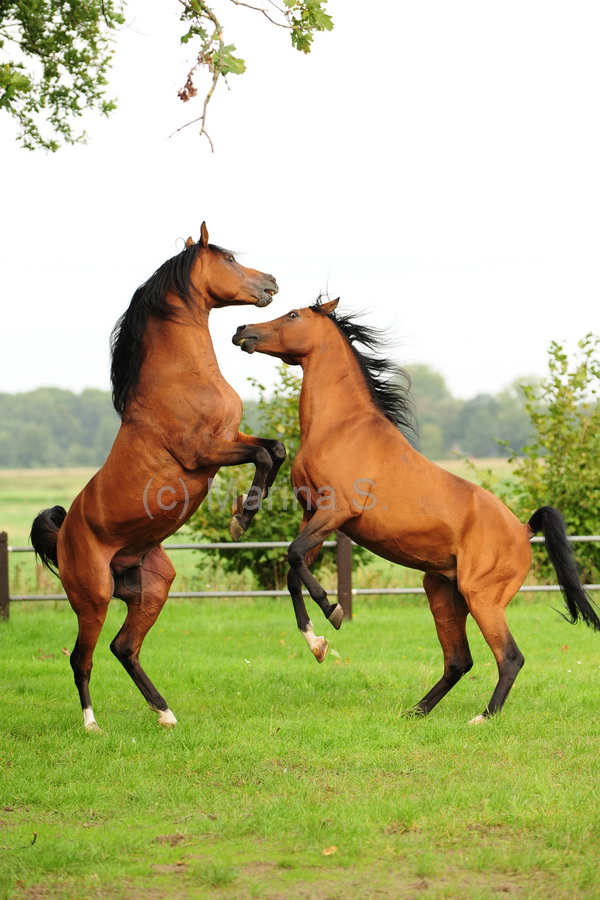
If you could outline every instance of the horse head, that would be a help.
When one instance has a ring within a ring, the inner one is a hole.
[[[274,295],[278,292],[278,286],[273,276],[241,265],[232,252],[210,243],[206,223],[202,222],[199,242],[195,243],[192,238],[188,238],[185,244],[185,252],[195,252],[196,258],[191,274],[191,280],[197,292],[206,299],[209,308],[248,304],[264,307],[270,304]]]

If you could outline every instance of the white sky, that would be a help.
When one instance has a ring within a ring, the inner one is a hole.
[[[126,11],[131,26],[121,32],[110,87],[120,107],[109,119],[89,118],[89,144],[50,155],[18,149],[8,116],[0,115],[3,176],[0,191],[0,391],[26,391],[42,385],[109,388],[108,337],[135,289],[206,220],[212,241],[242,253],[241,262],[275,274],[281,289],[270,308],[214,311],[211,331],[224,374],[244,398],[254,396],[247,375],[272,383],[277,362],[256,354],[249,358],[230,344],[237,324],[266,320],[313,301],[321,290],[342,298],[344,309],[369,310],[367,321],[395,338],[399,363],[426,363],[441,373],[457,398],[501,390],[519,377],[546,374],[549,342],[565,340],[570,348],[589,331],[600,333],[600,6],[597,1],[572,3],[547,0],[390,2],[329,1],[336,30],[316,37],[314,51],[307,57],[291,49],[288,35],[255,13],[214,0],[229,24],[226,37],[247,61],[248,72],[220,85],[210,106],[208,127],[216,153],[193,127],[168,140],[169,133],[200,113],[200,106],[182,105],[175,95],[188,73],[176,0],[131,0]]]

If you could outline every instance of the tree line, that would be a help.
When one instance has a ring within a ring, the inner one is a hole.
[[[120,422],[112,404],[110,392],[88,388],[79,394],[58,388],[44,387],[30,392],[15,394],[0,394],[0,467],[23,468],[89,466],[100,466],[106,459]],[[447,458],[455,453],[484,458],[508,453],[497,441],[502,440],[518,451],[531,439],[531,424],[525,409],[524,393],[516,386],[497,395],[479,395],[466,401],[452,397],[442,376],[424,364],[410,368],[419,425],[421,451],[431,459]],[[245,403],[245,429],[258,434],[263,433],[258,401],[248,399]],[[279,401],[276,395],[268,401],[276,405]],[[273,422],[277,417],[276,407],[272,415]]]
[[[79,394],[57,388],[45,387],[30,392],[15,394],[0,393],[0,467],[23,468],[90,466],[100,466],[106,458],[118,429],[119,419],[113,407],[110,392],[88,388]]]

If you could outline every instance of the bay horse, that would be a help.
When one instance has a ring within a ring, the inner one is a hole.
[[[302,584],[336,629],[344,617],[340,605],[329,603],[326,592],[309,570],[325,539],[338,528],[359,545],[388,560],[424,572],[424,586],[443,652],[443,676],[411,711],[427,715],[473,665],[466,634],[466,618],[471,613],[494,655],[498,669],[498,683],[484,712],[470,721],[479,723],[500,710],[525,660],[509,631],[504,610],[522,585],[531,565],[530,538],[540,530],[545,535],[546,546],[564,594],[570,622],[581,620],[600,631],[600,621],[593,604],[582,587],[561,514],[553,507],[541,507],[523,525],[495,495],[441,468],[418,453],[400,430],[412,427],[410,391],[391,376],[398,371],[390,361],[358,350],[357,343],[372,351],[381,345],[376,331],[336,313],[337,299],[296,310],[264,324],[239,326],[232,342],[248,353],[257,351],[303,367],[303,380],[299,403],[301,442],[292,470],[292,484],[304,511],[300,535],[290,544],[288,584],[299,628],[319,663],[328,649],[326,639],[315,635],[304,604]]]
[[[199,242],[188,239],[183,250],[163,264],[134,294],[129,306],[113,330],[111,379],[114,405],[122,420],[108,459],[72,503],[68,513],[59,505],[41,512],[33,522],[30,541],[45,566],[58,573],[78,620],[78,634],[70,660],[82,707],[84,727],[89,731],[98,731],[89,692],[93,653],[112,597],[120,598],[128,605],[125,621],[110,647],[165,728],[177,724],[174,715],[139,663],[141,645],[166,601],[176,572],[161,544],[190,518],[207,494],[211,482],[220,467],[252,462],[256,468],[249,501],[238,498],[230,529],[235,538],[245,531],[259,506],[253,496],[266,495],[286,454],[281,442],[247,435],[239,431],[243,403],[219,370],[208,326],[210,310],[233,305],[267,306],[279,289],[273,276],[240,265],[231,252],[209,243],[207,227],[203,222]]]

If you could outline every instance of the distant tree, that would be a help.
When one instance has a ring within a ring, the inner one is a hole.
[[[118,429],[118,418],[113,408],[110,392],[87,390],[78,395],[70,391],[53,388],[40,388],[34,391],[13,395],[0,393],[0,467],[86,466],[101,465],[105,459]]]
[[[499,445],[497,439],[496,423],[498,411],[498,401],[490,395],[479,395],[472,399],[465,401],[458,417],[458,423],[461,434],[461,442],[462,448],[465,453],[479,457],[487,457],[499,455]]]
[[[430,459],[439,459],[450,454],[454,445],[455,423],[461,407],[461,402],[453,398],[442,375],[426,365],[420,364],[407,367],[411,382],[411,389],[415,404],[418,423],[420,440],[419,444],[421,452]]]
[[[19,425],[13,437],[14,457],[20,467],[29,468],[39,468],[52,464],[53,453],[54,449],[51,430],[47,426],[30,422],[26,422]]]
[[[18,138],[27,149],[43,148],[56,151],[61,143],[75,143],[85,139],[85,134],[74,132],[74,123],[86,109],[94,108],[107,115],[115,108],[115,101],[106,99],[107,75],[114,49],[115,30],[125,22],[123,11],[126,2],[119,3],[114,0],[26,0],[0,0],[0,48],[8,57],[0,65],[0,107],[17,121],[21,130]],[[185,31],[180,40],[194,47],[195,61],[179,94],[180,100],[187,102],[197,95],[196,79],[199,70],[209,73],[210,83],[204,97],[201,115],[188,124],[200,122],[200,132],[212,143],[205,128],[208,104],[220,78],[245,72],[245,61],[235,55],[235,44],[225,44],[223,27],[212,7],[204,0],[179,0]],[[288,30],[294,47],[305,53],[309,53],[315,32],[333,29],[331,17],[325,12],[326,0],[283,0],[279,6],[268,0],[264,7],[235,0],[229,2],[256,10],[272,23]]]

